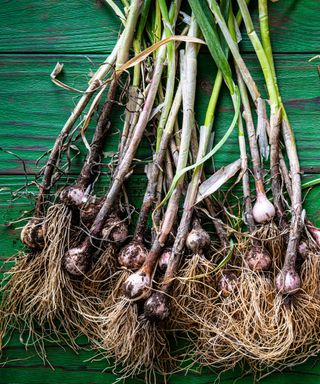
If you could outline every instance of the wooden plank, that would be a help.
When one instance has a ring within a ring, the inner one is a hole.
[[[26,53],[37,52],[72,52],[76,53],[91,52],[107,53],[112,50],[120,28],[118,19],[105,1],[89,1],[85,0],[61,1],[48,0],[44,1],[39,0],[13,1],[8,0],[3,2],[0,11],[0,28],[1,32],[0,47],[0,52],[22,52]]]
[[[90,55],[90,61],[83,55],[0,55],[0,96],[4,113],[0,114],[0,140],[2,148],[18,155],[19,159],[8,153],[0,152],[0,173],[5,174],[24,174],[23,159],[28,173],[36,173],[44,165],[42,160],[37,168],[35,161],[52,146],[58,133],[80,95],[57,87],[50,80],[49,75],[57,61],[65,63],[65,69],[61,80],[70,85],[83,90],[89,78],[88,73],[103,61],[104,55]],[[276,55],[276,64],[280,87],[293,126],[296,133],[302,166],[306,172],[320,173],[319,157],[320,143],[320,104],[319,89],[320,82],[316,61],[308,62],[309,55]],[[214,64],[206,54],[201,54],[199,58],[198,93],[196,107],[198,124],[202,123],[205,111],[211,92],[215,71]],[[221,138],[232,119],[232,107],[226,91],[224,90],[219,105],[216,123],[217,141]],[[235,160],[239,155],[236,130],[216,157],[215,161],[217,166],[225,165],[225,160]],[[264,94],[264,84],[259,66],[254,56],[248,53],[245,58],[259,86]],[[115,107],[113,131],[118,131],[122,125],[123,109]],[[151,155],[148,142],[144,140],[136,157],[144,159]],[[113,152],[117,146],[118,135],[110,135],[105,148],[105,152]],[[80,157],[70,172],[78,173],[82,157]],[[88,132],[89,137],[92,132],[94,121]],[[84,149],[83,145],[79,143],[80,149]]]
[[[94,356],[95,352],[89,351],[86,344],[82,344],[83,348],[76,352],[76,353],[69,348],[62,349],[60,346],[53,344],[46,345],[47,357],[52,365],[52,368],[48,363],[44,364],[36,354],[32,346],[25,350],[20,343],[20,347],[9,347],[4,350],[4,360],[8,362],[1,368],[1,384],[12,384],[14,379],[14,384],[52,384],[59,382],[65,383],[84,384],[92,383],[96,384],[113,382],[116,378],[110,367],[110,363],[103,359],[91,361]],[[299,366],[288,369],[282,372],[276,372],[260,381],[263,384],[299,384],[302,382],[313,384],[318,382],[320,375],[319,369],[316,358],[311,358],[306,362]],[[210,384],[217,379],[218,375],[208,369],[202,369],[201,372],[195,369],[186,375],[183,371],[177,373],[167,381],[163,378],[158,378],[157,383],[182,384],[187,383],[206,384]],[[241,384],[253,383],[253,376],[249,374],[242,375],[238,368],[225,372],[219,375],[219,382],[223,384],[233,384],[235,381]],[[145,383],[142,378],[128,379],[128,384],[139,383]],[[13,344],[19,346],[19,335],[15,332],[14,337]]]
[[[44,1],[38,0],[14,1],[4,0],[0,12],[0,52],[47,53],[61,52],[66,53],[105,53],[111,51],[119,30],[119,23],[117,18],[108,6],[103,0],[84,0],[60,1],[48,0]],[[320,37],[317,26],[319,24],[320,4],[319,0],[306,0],[302,1],[286,0],[270,4],[270,29],[275,52],[318,52],[320,44]],[[248,52],[252,52],[251,44],[243,32],[243,49]],[[257,2],[252,0],[252,6],[255,24],[257,25]]]
[[[319,52],[319,32],[318,27],[320,20],[320,0],[287,0],[283,1],[268,2],[269,10],[269,15],[270,33],[274,52],[280,53]],[[259,26],[257,1],[251,1],[250,8],[255,26],[258,30]],[[242,46],[245,51],[252,51],[251,45],[246,33],[242,32],[243,39]],[[244,31],[244,27],[240,29]]]
[[[3,110],[7,112],[0,115],[0,122],[2,129],[0,135],[2,148],[17,154],[19,158],[4,152],[0,153],[0,165],[2,173],[8,173],[19,174],[24,173],[24,165],[28,173],[36,172],[35,161],[53,145],[56,136],[75,105],[81,94],[76,92],[70,92],[58,87],[52,83],[49,76],[57,61],[65,62],[65,73],[61,76],[62,81],[80,90],[84,90],[89,79],[89,72],[96,69],[103,60],[104,56],[93,56],[94,64],[83,56],[67,56],[63,55],[55,56],[41,55],[37,56],[31,55],[26,56],[4,55],[1,60],[2,64],[0,71],[0,83],[3,87],[0,98],[4,101]],[[114,111],[114,119],[116,123],[113,132],[118,130],[123,117],[124,110],[119,107],[115,106]],[[110,135],[105,148],[105,152],[111,152],[117,147],[118,136]],[[88,130],[88,140],[92,134],[92,129],[97,119],[94,119]],[[79,146],[83,153],[84,146],[80,141]],[[39,165],[39,169],[44,165],[43,160]],[[78,161],[80,166],[83,155]]]
[[[60,59],[68,64],[63,80],[83,90],[89,71],[97,67],[114,45],[119,29],[119,22],[102,0],[93,1],[81,0],[66,1],[46,0],[4,1],[0,10],[0,70],[1,98],[3,109],[0,115],[0,138],[1,146],[21,157],[26,163],[28,174],[36,173],[35,159],[51,147],[58,132],[71,110],[78,95],[57,88],[50,82],[49,75],[56,62]],[[318,31],[320,0],[288,1],[269,2],[271,11],[271,35],[275,52],[281,52],[276,58],[280,86],[296,133],[304,171],[314,173],[311,177],[320,176],[319,142],[320,108],[318,62],[308,63],[308,59],[318,52],[320,40]],[[43,364],[32,349],[27,350],[20,344],[19,335],[17,333],[1,358],[2,362],[7,360],[7,364],[1,367],[0,382],[4,384],[35,384],[52,383],[97,384],[114,382],[116,378],[109,369],[101,373],[108,365],[105,361],[90,363],[86,360],[95,354],[84,350],[76,354],[68,348],[64,350],[54,345],[47,345],[48,356],[55,369]],[[33,208],[33,195],[35,188],[31,187],[27,193],[18,198],[12,193],[25,184],[24,170],[20,160],[5,152],[0,152],[0,235],[1,241],[0,262],[20,249],[19,235],[21,223],[7,224]],[[309,359],[307,363],[281,373],[276,373],[261,381],[262,384],[294,384],[319,382],[319,366],[316,359]],[[202,55],[200,62],[197,116],[200,123],[211,91],[213,66],[206,56]],[[144,166],[139,166],[128,182],[129,199],[138,209],[144,190],[146,179],[142,174]],[[190,371],[186,377],[183,372],[175,375],[167,381],[161,378],[156,383],[211,383],[218,377],[204,369],[200,375]],[[219,115],[216,121],[218,141],[232,117],[231,105],[225,92],[219,104]],[[316,187],[309,192],[305,191],[307,214],[320,226],[320,188]],[[236,131],[214,161],[217,167],[238,156]],[[246,59],[258,82],[262,86],[261,74],[256,62],[251,55],[246,55]],[[236,370],[222,374],[220,382],[231,384],[239,377],[240,372]],[[138,154],[139,158],[146,159],[151,153],[145,140]],[[117,136],[112,136],[105,147],[106,152],[116,149]],[[241,46],[245,52],[251,52],[252,48],[245,35]],[[119,121],[122,112],[118,109],[115,114],[114,132],[120,127]],[[99,194],[104,191],[108,183],[108,178],[104,177],[99,187]],[[72,167],[72,174],[78,173],[82,155]],[[245,384],[254,380],[251,374],[236,381]],[[143,383],[144,379],[133,379],[127,383]],[[84,56],[93,58],[94,67]],[[89,129],[88,136],[92,135],[93,123]],[[7,55],[3,53],[20,53],[20,55]],[[27,53],[42,53],[42,55],[27,55]],[[255,8],[254,19],[257,23],[257,13]],[[303,180],[308,180],[310,176],[306,173]],[[306,53],[302,55],[290,54],[295,52]],[[83,154],[84,146],[79,144]],[[81,339],[81,344],[85,345],[86,341]]]
[[[34,355],[34,351],[30,347],[27,351],[22,348],[19,350],[15,349],[5,350],[5,355],[9,362],[1,368],[1,384],[12,384],[14,379],[14,384],[52,384],[59,382],[73,384],[99,384],[112,383],[116,378],[109,366],[110,366],[105,360],[90,362],[87,360],[94,357],[94,353],[83,350],[80,350],[77,354],[68,349],[63,350],[58,347],[51,346],[47,348],[49,358],[54,368],[53,370],[48,364],[44,365],[40,359]],[[316,358],[310,358],[307,362],[300,366],[280,372],[276,372],[260,381],[263,384],[299,384],[302,382],[309,384],[318,383],[320,374],[316,362]],[[210,384],[218,378],[218,375],[204,368],[200,374],[195,371],[190,372],[186,376],[183,371],[178,373],[166,380],[163,378],[156,379],[158,384],[172,383],[177,384]],[[222,384],[231,384],[235,382],[242,384],[253,383],[253,376],[248,374],[241,377],[241,372],[237,369],[219,375],[219,382]],[[146,382],[141,378],[137,378],[126,381],[129,384]]]

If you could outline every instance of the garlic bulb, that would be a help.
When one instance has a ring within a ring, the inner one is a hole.
[[[296,271],[292,268],[291,269],[285,270],[280,272],[277,276],[275,282],[276,288],[279,293],[288,295],[296,292],[299,290],[301,283],[300,278]]]
[[[102,235],[103,239],[116,243],[116,245],[120,245],[127,239],[128,235],[128,228],[127,223],[126,223],[120,219],[117,215],[112,214],[107,220],[105,223],[104,227],[102,230]]]
[[[255,222],[261,224],[270,221],[275,215],[275,209],[274,205],[270,202],[264,193],[260,192],[258,192],[256,201],[253,207],[252,212]]]
[[[229,296],[234,292],[236,292],[238,288],[239,282],[238,278],[236,274],[232,272],[226,272],[228,273],[224,273],[220,280],[218,284],[218,288],[221,295],[221,296],[225,298]]]
[[[37,249],[39,250],[43,248],[45,240],[44,241],[46,230],[46,225],[43,219],[37,218],[33,218],[25,225],[21,232],[20,238],[22,243],[26,246],[31,249]]]
[[[170,313],[169,307],[168,304],[168,297],[165,293],[161,292],[154,292],[146,301],[144,305],[144,313],[146,317],[150,320],[155,321],[162,321],[168,317],[169,317]]]
[[[152,280],[151,276],[142,270],[139,270],[128,277],[128,278],[124,284],[124,295],[128,298],[132,300],[144,299],[148,297],[150,293],[151,284]]]
[[[189,233],[186,240],[186,245],[188,249],[192,251],[193,254],[202,254],[206,248],[210,247],[210,237],[208,233],[204,230],[201,228],[195,228],[197,229],[192,229]]]
[[[158,265],[161,271],[165,271],[167,268],[169,260],[171,256],[171,249],[167,248],[163,251],[163,252],[159,260],[159,261]]]
[[[80,276],[84,274],[88,271],[89,267],[89,261],[87,249],[86,247],[78,247],[70,249],[64,256],[63,263],[64,268],[67,272],[71,274],[76,276]]]
[[[145,260],[147,256],[148,252],[145,246],[139,242],[134,240],[128,244],[121,249],[119,254],[118,259],[120,265],[133,270],[138,269],[141,267]]]
[[[246,263],[248,267],[252,270],[257,272],[262,271],[266,271],[270,269],[271,263],[271,257],[268,251],[263,247],[258,245],[254,245],[247,254],[245,258]]]
[[[74,205],[79,206],[87,202],[88,198],[88,197],[83,189],[82,189],[77,186],[71,186],[66,188],[61,192],[60,197],[62,201],[69,205]]]

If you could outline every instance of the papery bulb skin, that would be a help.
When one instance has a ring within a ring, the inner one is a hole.
[[[46,224],[44,220],[40,218],[33,218],[24,226],[21,232],[20,237],[22,243],[30,249],[39,250],[43,249],[45,242],[46,228]]]
[[[170,313],[168,302],[168,298],[164,293],[160,292],[154,292],[145,302],[144,307],[144,311],[145,317],[151,321],[153,321],[157,322],[162,321],[169,317]]]
[[[107,220],[102,231],[102,235],[103,239],[108,240],[117,244],[120,245],[127,239],[128,235],[128,225],[117,216],[111,215]]]
[[[138,269],[142,266],[145,261],[148,254],[148,251],[146,247],[138,241],[133,241],[123,247],[120,251],[118,257],[118,261],[120,265],[129,269],[134,270]]]
[[[224,273],[219,281],[218,286],[219,291],[221,296],[225,298],[229,297],[230,295],[238,290],[239,284],[239,280],[236,274],[232,272],[226,272],[228,273]]]
[[[164,272],[167,268],[172,252],[170,248],[166,248],[161,255],[158,265],[160,270]]]
[[[246,264],[251,270],[256,272],[267,271],[270,269],[272,262],[270,254],[264,247],[256,245],[254,245],[249,251],[246,256],[245,259]]]
[[[117,244],[122,244],[125,242],[128,237],[128,227],[126,223],[122,221],[112,230],[110,236],[112,241],[116,243]]]
[[[189,233],[186,240],[186,245],[189,250],[194,254],[203,254],[210,246],[210,237],[208,233],[204,230],[201,228],[193,228]]]
[[[104,202],[104,198],[97,199],[97,198],[91,196],[89,201],[85,204],[79,209],[80,215],[80,219],[83,224],[89,227],[93,224],[94,220],[96,217]]]
[[[67,205],[72,205],[79,206],[87,202],[88,198],[88,197],[83,189],[82,189],[77,186],[70,186],[65,188],[64,188],[60,194],[60,199]]]
[[[301,241],[298,247],[298,252],[299,256],[303,259],[306,259],[308,257],[309,249],[309,248],[306,242],[305,241]]]
[[[87,272],[90,264],[89,261],[88,253],[86,249],[82,247],[71,248],[68,252],[65,253],[63,261],[63,266],[66,271],[72,275],[77,276],[81,276]]]
[[[257,198],[252,210],[252,214],[254,219],[256,223],[261,224],[271,221],[275,215],[275,208],[273,204],[269,201],[265,194],[261,192],[257,194]]]
[[[291,269],[284,271],[280,271],[276,278],[275,283],[276,288],[279,293],[285,295],[291,295],[295,293],[299,290],[301,285],[301,281],[299,276],[297,272],[293,269]]]
[[[320,229],[316,227],[308,220],[306,220],[306,224],[307,228],[315,242],[316,242],[317,246],[320,247]]]
[[[145,299],[150,295],[151,282],[152,282],[151,276],[143,271],[137,271],[128,277],[128,278],[124,284],[124,294],[127,298],[132,300]]]
[[[91,226],[96,216],[99,211],[100,207],[95,203],[90,203],[80,210],[80,219],[83,224],[87,226]]]

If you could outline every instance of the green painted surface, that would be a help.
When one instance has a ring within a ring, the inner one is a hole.
[[[10,223],[32,208],[34,187],[18,191],[40,168],[43,162],[36,166],[35,159],[52,146],[54,139],[70,112],[79,95],[56,87],[50,80],[49,76],[57,61],[66,63],[62,80],[70,85],[83,89],[89,77],[89,71],[94,71],[113,46],[119,29],[117,19],[102,1],[86,0],[58,1],[42,1],[38,0],[14,1],[2,1],[0,12],[0,144],[1,148],[18,155],[0,151],[0,228],[1,248],[0,255],[3,260],[14,254],[21,247],[18,239],[21,222]],[[275,3],[270,3],[271,15],[271,34],[274,47],[279,84],[295,131],[305,180],[320,177],[320,95],[319,60],[308,62],[310,58],[319,53],[320,41],[319,27],[320,17],[320,0],[283,0]],[[67,348],[63,349],[54,345],[48,345],[47,353],[52,366],[44,365],[31,348],[27,352],[21,343],[16,334],[1,358],[8,362],[0,369],[0,384],[71,383],[79,384],[112,383],[117,378],[108,370],[100,372],[107,367],[105,362],[87,362],[94,354],[83,349],[77,354]],[[264,379],[262,383],[320,383],[320,365],[314,357],[307,362],[282,373],[276,373]],[[200,55],[197,106],[197,118],[200,123],[210,94],[214,70],[205,52]],[[145,181],[142,163],[136,166],[136,173],[128,182],[131,202],[138,206],[144,191]],[[230,101],[225,93],[219,103],[219,116],[216,123],[217,138],[221,137],[232,116]],[[307,211],[311,218],[320,226],[320,186],[310,191],[305,191]],[[212,383],[217,377],[206,370],[200,374],[189,372],[187,376],[180,374],[169,379],[169,383]],[[238,148],[234,134],[214,161],[218,167],[238,156]],[[248,41],[245,37],[242,46],[246,53],[245,57],[259,84],[262,85],[262,78]],[[221,378],[221,383],[232,383],[240,375],[237,371],[224,374]],[[150,154],[146,140],[139,149],[138,157],[147,161]],[[104,150],[111,153],[116,147],[117,135],[111,135]],[[119,130],[121,113],[119,108],[114,118],[113,133]],[[77,173],[83,157],[79,157],[69,173],[71,178]],[[247,375],[240,379],[238,383],[251,383],[254,377]],[[107,187],[108,179],[104,178],[100,184],[101,191]],[[28,171],[25,176],[23,163]],[[144,382],[137,379],[129,382]]]
[[[2,0],[0,9],[1,29],[0,52],[19,52],[28,53],[33,52],[58,53],[106,53],[113,47],[113,43],[119,31],[119,24],[117,18],[107,6],[105,0],[72,0],[68,1],[54,0],[28,0],[24,1],[14,0]],[[270,26],[275,52],[318,52],[320,37],[318,31],[320,5],[318,0],[281,0],[275,4],[270,3],[271,17]],[[247,51],[252,51],[249,41],[244,36],[243,48]],[[254,19],[257,20],[257,12],[255,8]]]
[[[35,160],[51,147],[55,138],[80,95],[58,87],[50,81],[50,74],[58,61],[65,64],[62,81],[69,85],[84,90],[90,70],[95,70],[104,59],[104,55],[89,55],[90,61],[85,56],[60,55],[0,55],[0,96],[4,113],[0,114],[0,141],[5,149],[18,154],[25,163],[28,173],[36,172]],[[287,109],[296,134],[302,168],[307,172],[320,173],[320,132],[318,128],[320,124],[320,83],[317,60],[308,63],[311,54],[295,54],[279,55],[275,55],[279,83]],[[215,71],[215,67],[207,54],[201,54],[199,58],[199,83],[196,112],[197,120],[201,125],[211,92]],[[233,118],[233,111],[228,92],[224,90],[220,102],[216,121],[217,139],[221,138]],[[0,165],[1,173],[19,174],[23,173],[22,160],[15,159],[12,154],[1,152],[0,157]],[[235,130],[233,136],[214,159],[218,167],[226,162],[226,153],[235,160],[238,156],[237,134]],[[245,58],[255,78],[260,89],[264,91],[262,76],[258,62],[252,54],[246,54]],[[107,152],[115,149],[118,139],[118,135],[110,135],[105,148]],[[119,107],[113,119],[113,132],[118,131],[121,127],[121,112]],[[145,140],[137,156],[145,158],[150,154],[149,145]],[[80,160],[71,171],[76,173],[79,169]],[[43,160],[39,166],[44,165]]]

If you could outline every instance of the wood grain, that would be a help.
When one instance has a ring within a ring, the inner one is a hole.
[[[60,80],[74,87],[83,90],[89,78],[89,71],[96,68],[105,58],[100,55],[90,55],[90,62],[84,55],[0,55],[0,95],[3,111],[0,115],[0,140],[2,148],[19,156],[19,159],[6,152],[0,152],[0,174],[24,174],[23,161],[28,173],[36,173],[43,166],[45,158],[36,168],[35,161],[45,152],[51,148],[58,133],[80,95],[75,92],[71,92],[58,87],[51,82],[49,76],[57,61],[65,63],[64,74]],[[308,62],[309,55],[296,54],[275,56],[280,88],[296,135],[302,167],[308,173],[320,173],[320,130],[320,81],[316,61]],[[199,67],[196,117],[200,126],[203,121],[206,107],[209,99],[216,70],[214,64],[206,54],[201,54],[199,58]],[[217,141],[221,138],[231,121],[233,116],[231,102],[224,88],[219,105],[215,125]],[[228,160],[235,160],[239,155],[236,130],[215,159],[216,166],[220,167]],[[254,56],[248,53],[245,58],[262,92],[266,97],[260,68]],[[113,119],[113,132],[121,131],[124,108],[117,106]],[[113,152],[117,146],[118,135],[109,135],[105,148],[105,152]],[[148,142],[144,140],[137,155],[141,159],[147,159],[151,154]],[[70,173],[78,173],[83,155],[74,165]],[[87,133],[90,138],[95,119]],[[83,150],[84,146],[80,142],[79,146]]]
[[[119,22],[104,0],[27,0],[23,1],[3,0],[0,9],[0,97],[1,101],[0,124],[0,192],[0,268],[7,259],[21,249],[19,238],[20,229],[33,207],[35,186],[20,190],[40,170],[44,160],[36,167],[35,160],[51,147],[57,134],[68,116],[79,95],[56,87],[51,82],[49,76],[57,61],[66,63],[61,80],[83,91],[89,78],[89,72],[94,71],[112,49],[120,29]],[[319,27],[320,17],[320,0],[283,0],[274,3],[270,2],[270,29],[280,87],[296,135],[305,181],[320,176],[320,112],[319,61],[307,62],[310,58],[319,53],[320,41]],[[54,384],[58,383],[77,384],[102,384],[114,382],[116,378],[106,361],[88,362],[95,354],[84,349],[76,353],[67,348],[63,349],[54,344],[47,344],[47,353],[54,370],[38,358],[32,348],[25,350],[19,335],[15,333],[11,343],[4,350],[1,361],[0,384]],[[320,384],[320,371],[318,359],[311,358],[304,364],[281,373],[275,373],[262,380],[261,384]],[[204,48],[200,56],[197,101],[197,121],[201,124],[212,87],[215,69]],[[144,191],[146,182],[143,170],[144,163],[137,163],[135,174],[127,182],[130,202],[139,208]],[[182,372],[168,379],[158,378],[157,383],[179,383],[212,384],[218,375],[204,369],[201,373],[189,372],[187,376]],[[225,89],[218,106],[218,116],[215,122],[216,138],[221,138],[232,118],[232,107]],[[320,186],[304,192],[307,215],[320,227]],[[236,131],[214,160],[217,167],[237,158],[238,154]],[[252,52],[251,45],[244,32],[241,45],[245,58],[259,85],[263,87],[261,72]],[[254,382],[252,375],[240,377],[240,371],[236,370],[221,374],[220,381],[224,384],[238,383],[247,384]],[[84,154],[84,145],[79,140],[78,145],[82,152],[73,165],[67,180],[71,182],[79,170]],[[143,140],[137,155],[138,159],[147,161],[150,155],[149,141]],[[120,130],[123,110],[118,106],[113,117],[113,134]],[[118,137],[115,133],[109,137],[105,147],[106,152],[116,151]],[[97,193],[102,194],[108,186],[109,178],[104,176],[97,187]],[[257,2],[252,2],[253,19],[257,26]],[[143,379],[137,378],[126,381],[131,384],[145,383]],[[78,343],[87,348],[87,340],[81,338]],[[88,130],[88,138],[92,133],[94,121]]]
[[[75,0],[71,1],[39,0],[16,1],[8,0],[2,2],[0,12],[1,27],[0,52],[23,52],[27,53],[38,52],[65,52],[84,53],[92,52],[109,53],[112,49],[120,28],[118,19],[103,0],[99,1]]]
[[[104,0],[78,0],[68,1],[46,0],[31,0],[21,1],[3,0],[0,9],[0,52],[25,53],[106,53],[111,51],[120,28],[118,20]],[[320,0],[283,0],[275,3],[270,3],[270,29],[274,48],[274,52],[319,52],[320,38],[317,26],[320,21]],[[242,47],[245,52],[252,52],[252,47],[244,33]],[[252,0],[252,7],[254,20],[257,26],[257,3]]]
[[[270,33],[274,52],[281,53],[286,53],[319,52],[319,31],[318,27],[320,20],[320,0],[281,0],[279,1],[268,1],[269,15]],[[258,10],[256,1],[251,1],[250,6],[254,23],[258,29]],[[245,28],[241,28],[243,39],[241,48],[246,51],[252,51],[248,36],[243,32]]]
[[[79,384],[106,384],[114,382],[115,377],[105,360],[91,362],[87,360],[93,357],[93,353],[81,349],[77,354],[73,352],[69,349],[63,350],[59,347],[54,345],[47,346],[47,355],[50,360],[54,362],[54,370],[47,364],[44,365],[31,348],[27,350],[13,347],[5,349],[5,356],[9,361],[1,370],[1,384],[54,384],[58,383]],[[302,383],[313,384],[317,384],[319,381],[320,374],[316,364],[316,359],[312,358],[306,363],[298,367],[292,368],[280,373],[274,373],[259,382],[263,384],[298,384]],[[178,373],[171,377],[166,379],[158,377],[156,383],[159,384],[195,384],[212,384],[218,375],[204,368],[201,373],[196,371],[190,373],[186,375],[182,372]],[[244,384],[253,383],[253,379],[251,375],[245,375],[240,378],[238,369],[221,374],[219,377],[220,384],[232,384],[236,381],[237,383]],[[127,384],[137,384],[146,382],[141,378],[128,379]]]

